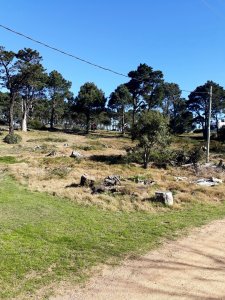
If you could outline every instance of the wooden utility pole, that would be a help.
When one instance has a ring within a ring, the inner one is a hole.
[[[210,144],[210,131],[211,119],[211,115],[212,99],[212,86],[210,86],[209,97],[209,105],[208,114],[207,131],[207,145],[206,149],[207,147],[206,158],[206,163],[210,162],[209,161]]]

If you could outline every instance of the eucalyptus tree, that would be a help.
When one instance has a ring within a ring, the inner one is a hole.
[[[117,114],[119,114],[120,117],[121,129],[123,135],[125,131],[125,113],[126,109],[130,106],[132,102],[132,98],[130,93],[127,87],[123,84],[117,87],[114,92],[111,93],[108,104],[108,107],[113,110],[116,110]]]
[[[21,78],[19,89],[19,91],[22,101],[22,120],[21,125],[22,131],[27,131],[27,121],[29,110],[32,110],[34,100],[43,97],[44,91],[45,86],[46,88],[47,79],[47,75],[45,72],[44,68],[41,63],[42,58],[38,52],[29,48],[25,48],[19,51],[16,55],[17,61],[17,65],[19,72],[18,74]]]
[[[104,110],[106,102],[106,99],[104,94],[102,90],[98,88],[95,84],[91,82],[88,82],[83,85],[80,88],[78,95],[75,100],[75,110],[76,112],[84,114],[86,118],[86,133],[89,133],[91,119],[98,114]]]
[[[4,47],[0,46],[0,81],[1,87],[7,89],[9,97],[9,134],[13,134],[14,132],[14,105],[16,100],[18,96],[19,87],[20,83],[20,79],[18,76],[18,67],[16,63],[16,54],[12,51],[7,51]]]

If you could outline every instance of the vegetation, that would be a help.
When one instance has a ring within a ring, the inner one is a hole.
[[[16,134],[9,134],[4,137],[4,142],[10,144],[19,144],[17,143],[21,142],[22,139],[20,135]]]
[[[161,113],[154,111],[149,111],[142,113],[137,123],[133,129],[133,137],[136,137],[139,142],[135,149],[139,151],[143,161],[143,165],[146,170],[148,168],[148,164],[150,160],[151,154],[157,150],[158,151],[164,148],[168,145],[169,141],[169,135],[167,123],[167,119],[165,119]]]
[[[47,74],[42,63],[42,58],[38,51],[28,48],[21,49],[16,53],[7,50],[1,45],[0,50],[0,86],[5,89],[0,94],[0,121],[9,124],[9,133],[13,134],[15,123],[20,123],[22,131],[27,131],[27,125],[31,128],[42,129],[50,127],[51,131],[57,126],[67,129],[75,128],[86,133],[97,128],[102,128],[115,124],[114,128],[125,134],[125,123],[127,131],[135,126],[142,112],[155,110],[161,111],[168,120],[168,125],[172,133],[179,134],[191,131],[198,125],[203,129],[203,135],[206,139],[207,117],[208,113],[209,89],[212,85],[213,93],[212,117],[215,125],[224,114],[225,104],[225,91],[223,87],[212,81],[208,81],[191,92],[187,99],[182,98],[181,91],[177,83],[165,82],[163,72],[159,70],[155,70],[149,65],[142,63],[136,69],[128,72],[129,82],[120,85],[110,95],[108,103],[103,91],[92,82],[86,82],[80,87],[77,97],[71,91],[72,82],[65,79],[58,71],[54,70]]]
[[[68,279],[77,281],[86,276],[91,266],[108,261],[114,262],[119,258],[152,248],[160,244],[164,238],[176,238],[180,231],[190,227],[202,225],[211,220],[225,216],[225,203],[215,205],[211,204],[202,204],[192,203],[180,211],[167,209],[163,212],[156,214],[117,212],[109,212],[90,207],[80,206],[67,200],[49,196],[43,193],[31,192],[14,182],[9,177],[5,177],[1,182],[0,188],[1,196],[0,224],[1,228],[0,237],[3,242],[0,247],[1,267],[1,280],[0,295],[1,299],[11,299],[22,294],[25,300],[34,294],[36,289],[51,282]]]
[[[219,182],[225,179],[223,159],[225,159],[224,141],[225,137],[224,128],[218,129],[211,144],[213,167],[206,165],[198,166],[202,162],[209,108],[209,87],[213,86],[213,97],[212,116],[214,123],[225,113],[225,89],[211,80],[190,93],[188,99],[182,98],[182,92],[176,83],[165,82],[162,70],[156,70],[144,63],[128,73],[129,81],[117,87],[111,94],[108,101],[103,91],[92,82],[86,82],[81,86],[77,96],[70,91],[72,83],[64,78],[58,71],[54,70],[47,74],[42,63],[42,58],[36,50],[25,48],[15,53],[0,46],[0,126],[8,126],[9,131],[0,145],[0,242],[0,299],[11,299],[22,294],[26,299],[40,287],[54,281],[73,278],[79,280],[87,275],[89,268],[99,263],[114,261],[125,256],[152,248],[159,244],[163,238],[173,238],[183,229],[203,224],[207,221],[225,216],[224,187],[218,184],[212,188],[196,185],[196,179],[202,178],[217,177]],[[175,202],[171,209],[155,201],[155,194],[157,190],[173,192]],[[118,176],[120,183],[114,190],[100,189],[107,177],[114,174]],[[79,183],[82,174],[87,174],[95,186],[83,188]],[[79,157],[74,159],[70,153],[78,149]],[[201,127],[198,133],[190,133],[199,123]],[[108,126],[120,132],[103,131]],[[20,124],[22,130],[19,135],[14,132]],[[184,164],[188,164],[188,168],[182,168]],[[1,133],[7,128],[1,128]],[[30,128],[34,129],[26,132]]]

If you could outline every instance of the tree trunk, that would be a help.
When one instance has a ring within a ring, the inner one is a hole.
[[[136,111],[135,107],[133,107],[132,114],[132,127],[134,127],[135,123],[135,115]]]
[[[50,122],[50,129],[53,130],[54,128],[54,123],[55,109],[55,101],[53,98],[52,103],[51,111]]]
[[[126,134],[125,133],[124,126],[125,128],[125,116],[124,107],[122,108],[122,112],[121,127],[122,135]]]
[[[27,103],[26,99],[22,99],[22,120],[21,127],[22,131],[27,132]]]
[[[14,134],[14,123],[13,125],[14,119],[13,121],[14,113],[14,108],[15,96],[11,94],[10,95],[10,101],[9,116],[9,134]]]
[[[143,165],[144,169],[147,169],[148,168],[149,160],[149,150],[148,149],[144,149],[144,158],[143,156],[144,159],[143,160],[144,164]]]
[[[132,126],[133,128],[136,122],[135,117],[135,116],[137,108],[137,98],[136,100],[135,96],[133,96],[133,103],[132,118]]]
[[[90,116],[88,113],[86,116],[86,134],[90,133],[89,132],[90,124]]]
[[[219,133],[218,122],[218,115],[216,113],[215,117],[216,121],[216,127],[217,137]]]

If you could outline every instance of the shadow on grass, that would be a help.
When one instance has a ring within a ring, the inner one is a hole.
[[[126,162],[126,157],[121,155],[92,155],[91,157],[90,155],[90,160],[97,162],[103,162],[107,164],[125,164]]]

